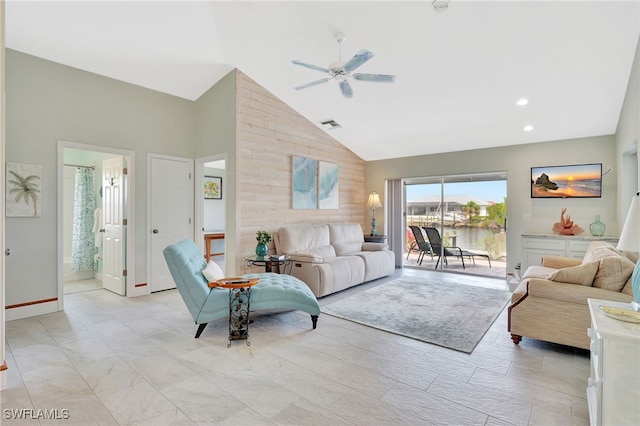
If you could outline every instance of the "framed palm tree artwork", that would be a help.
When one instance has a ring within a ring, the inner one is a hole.
[[[15,163],[6,163],[6,197],[5,204],[7,217],[41,217],[41,187],[42,165]]]

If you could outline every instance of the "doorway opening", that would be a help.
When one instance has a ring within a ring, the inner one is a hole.
[[[507,172],[490,173],[417,178],[405,179],[406,242],[403,263],[405,267],[427,269],[499,278],[506,278]],[[441,247],[436,251],[432,247],[434,237],[441,240]],[[417,244],[416,239],[416,232],[420,232],[426,244]],[[478,254],[475,256],[454,256],[461,253]],[[428,231],[424,228],[435,228],[436,231]],[[432,241],[428,238],[430,232]]]
[[[207,262],[214,261],[223,271],[227,271],[226,262],[226,242],[227,238],[226,229],[226,202],[228,195],[226,158],[225,154],[197,159],[196,161],[198,178],[196,184],[198,188],[203,188],[205,194],[195,192],[199,195],[196,199],[196,220],[197,242],[205,256]]]
[[[133,154],[126,151],[88,145],[59,141],[58,146],[58,246],[58,290],[59,310],[63,309],[64,295],[104,288],[120,295],[126,295],[126,266],[133,267],[133,250],[127,250],[128,244],[133,244],[133,236],[127,239],[127,232],[133,233],[133,223],[127,221],[132,203],[129,187],[131,181],[126,170],[131,168]],[[114,164],[119,164],[119,171],[114,171]],[[111,208],[117,198],[117,208]],[[105,182],[105,174],[111,177]]]

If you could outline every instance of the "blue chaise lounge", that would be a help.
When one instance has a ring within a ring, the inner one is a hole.
[[[202,272],[207,265],[202,254],[192,240],[183,240],[166,247],[163,252],[166,261],[170,272],[179,292],[198,327],[195,338],[199,337],[208,323],[217,319],[228,317],[229,313],[229,290],[222,288],[210,288]],[[259,277],[261,281],[251,289],[250,311],[270,309],[301,310],[311,315],[313,329],[315,329],[320,311],[318,301],[307,285],[302,281],[292,276],[272,273],[242,275],[247,278]]]

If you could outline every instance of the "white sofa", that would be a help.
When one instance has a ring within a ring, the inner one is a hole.
[[[358,224],[347,223],[341,224],[300,225],[280,228],[274,236],[274,241],[277,253],[290,256],[292,263],[291,274],[306,283],[314,294],[319,297],[340,291],[358,284],[393,274],[395,267],[394,253],[388,249],[386,244],[365,242],[362,227]]]

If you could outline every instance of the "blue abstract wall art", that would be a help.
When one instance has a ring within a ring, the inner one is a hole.
[[[318,201],[320,209],[338,209],[339,205],[339,180],[338,165],[334,163],[320,161],[318,167],[318,178],[319,184]]]
[[[316,209],[318,196],[317,171],[317,160],[302,157],[292,156],[292,209]]]

